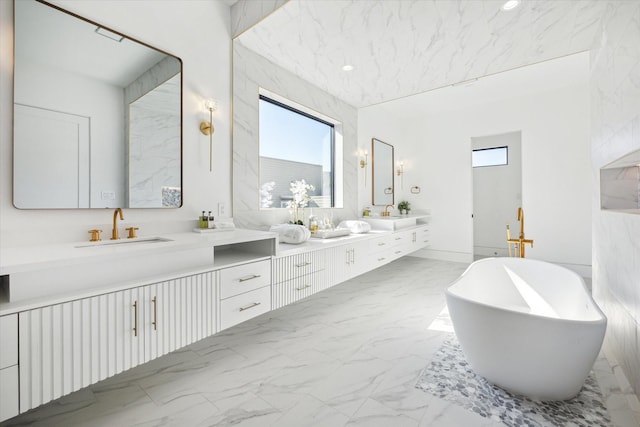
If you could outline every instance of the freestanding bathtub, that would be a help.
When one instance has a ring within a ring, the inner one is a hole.
[[[578,394],[596,359],[604,339],[607,319],[588,293],[582,278],[571,270],[547,262],[518,258],[488,258],[474,262],[446,291],[446,298],[452,322],[463,352],[474,371],[492,383],[509,391],[539,400],[567,400]]]

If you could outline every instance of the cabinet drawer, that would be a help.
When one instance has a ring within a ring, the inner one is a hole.
[[[0,369],[6,368],[18,364],[18,315],[16,314],[9,315],[0,317]]]
[[[229,298],[220,302],[220,316],[221,330],[245,321],[271,310],[271,289],[269,285],[261,288]]]
[[[18,366],[15,365],[10,367],[0,370],[0,422],[13,417],[19,414],[19,388]]]
[[[319,271],[325,269],[325,251],[319,250],[288,256],[275,259],[274,268],[274,283],[279,283]]]
[[[331,287],[323,270],[314,273],[296,278],[277,284],[273,286],[272,303],[273,308],[276,309],[292,303],[301,299],[309,296],[319,291]]]
[[[380,253],[387,252],[394,244],[393,236],[392,234],[377,238],[371,241],[369,248],[370,248],[369,252],[371,255]]]
[[[242,265],[221,270],[220,275],[220,298],[224,299],[260,288],[271,283],[271,260],[265,260],[257,262]]]

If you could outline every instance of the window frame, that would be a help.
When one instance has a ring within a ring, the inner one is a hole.
[[[336,171],[337,167],[336,160],[336,124],[326,120],[288,104],[282,101],[275,99],[275,97],[259,93],[259,98],[258,105],[260,105],[260,101],[264,101],[294,113],[296,113],[304,117],[318,122],[331,128],[330,149],[331,172],[330,173],[331,189],[330,206],[326,207],[319,207],[330,209],[337,208],[336,203]],[[276,207],[262,208],[259,209],[286,209],[281,207]],[[261,172],[258,175],[259,184],[261,181]],[[259,146],[258,154],[258,158],[261,159],[260,152],[260,148]],[[258,144],[260,144],[260,138],[259,136]]]
[[[505,146],[499,146],[480,148],[476,149],[472,149],[472,156],[471,158],[472,168],[497,167],[502,166],[509,166],[509,148],[506,144]],[[498,163],[490,164],[475,166],[473,160],[473,153],[483,151],[496,150],[500,150],[504,148],[505,154],[505,163]]]

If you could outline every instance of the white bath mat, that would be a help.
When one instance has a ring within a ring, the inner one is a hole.
[[[442,346],[436,353],[433,360],[422,372],[415,387],[438,397],[458,404],[468,410],[490,419],[501,422],[508,426],[528,426],[535,427],[566,426],[579,427],[610,426],[611,422],[606,410],[600,390],[592,374],[587,379],[580,393],[573,399],[566,401],[543,402],[535,401],[522,396],[515,395],[493,385],[475,373],[468,364],[456,339],[452,338],[444,342]]]

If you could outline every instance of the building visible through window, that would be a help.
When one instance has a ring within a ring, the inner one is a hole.
[[[260,129],[260,208],[287,208],[293,197],[289,187],[292,182],[303,180],[313,186],[314,190],[307,192],[311,199],[307,207],[318,207],[327,208],[335,206],[334,197],[335,130],[333,124],[276,100],[260,95],[259,105]]]

